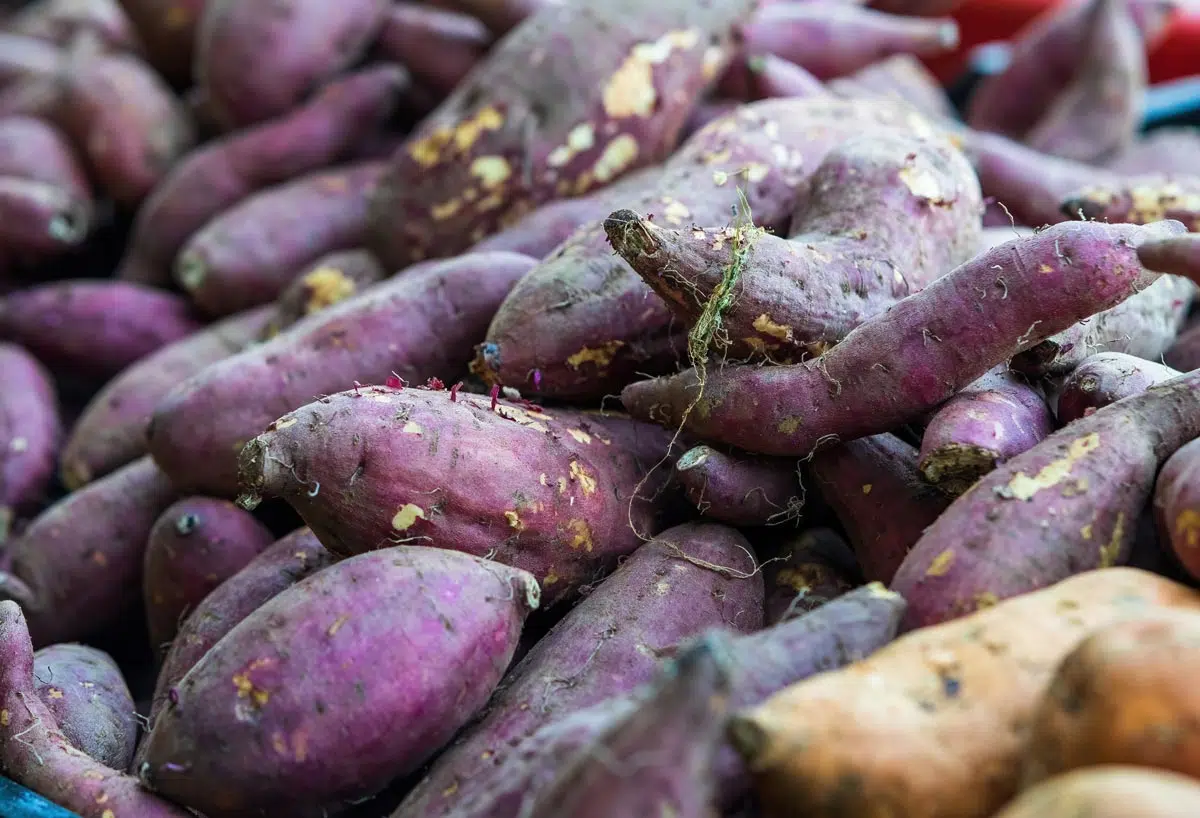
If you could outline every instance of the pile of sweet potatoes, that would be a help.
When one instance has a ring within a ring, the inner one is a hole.
[[[1200,812],[1200,440],[1200,129],[1141,133],[1147,54],[1166,32],[1174,6],[1159,0],[1078,0],[1056,6],[1013,37],[1011,64],[955,100],[920,61],[957,48],[956,0],[346,0],[35,0],[0,4],[0,816],[10,790],[87,818],[1077,818],[1171,818]]]

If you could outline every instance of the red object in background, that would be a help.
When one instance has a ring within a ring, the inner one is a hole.
[[[959,51],[952,55],[926,60],[926,64],[944,82],[952,82],[964,69],[967,54],[976,46],[988,42],[1009,39],[1035,17],[1064,0],[969,0],[953,15],[960,27],[961,43]],[[1163,40],[1149,53],[1150,81],[1154,83],[1200,74],[1200,10],[1195,3],[1186,3],[1189,8],[1179,11]]]

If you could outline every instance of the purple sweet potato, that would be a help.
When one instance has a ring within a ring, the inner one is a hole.
[[[802,97],[827,95],[828,91],[821,81],[799,65],[770,53],[740,57],[732,62],[716,86],[716,92],[721,99],[717,104],[735,105],[733,101],[751,102],[774,97]],[[697,116],[694,111],[688,122],[692,132],[698,129]],[[721,110],[720,116],[730,112],[730,108]],[[702,125],[718,117],[714,116],[705,120]]]
[[[1183,374],[1168,366],[1122,353],[1106,352],[1088,357],[1066,378],[1058,392],[1057,415],[1059,422],[1063,424],[1088,416],[1107,405],[1144,391],[1150,387]]]
[[[1157,530],[1178,562],[1193,580],[1200,579],[1200,479],[1200,441],[1194,440],[1185,444],[1167,458],[1156,480],[1152,505]]]
[[[126,368],[106,384],[88,403],[72,427],[62,452],[60,472],[64,485],[72,491],[146,454],[148,447],[146,429],[158,404],[174,387],[211,364],[235,354],[255,343],[275,319],[276,307],[267,306],[233,316],[205,327],[185,338],[166,345]]]
[[[898,54],[871,64],[845,77],[837,78],[828,83],[829,90],[836,94],[844,96],[858,96],[869,94],[906,102],[927,116],[937,119],[954,119],[955,111],[944,86],[924,65],[920,60],[910,54]]]
[[[163,512],[150,531],[144,557],[143,594],[151,644],[157,652],[173,639],[183,618],[220,584],[241,570],[274,541],[273,533],[252,515],[228,501],[202,497],[189,497],[176,502]]]
[[[33,37],[19,35],[6,31],[0,30],[0,88],[4,88],[17,81],[32,78],[40,78],[53,77],[59,69],[63,55],[61,50],[53,45]]]
[[[810,465],[816,488],[841,522],[864,577],[868,580],[889,583],[909,550],[951,502],[944,495],[933,490],[920,478],[918,450],[892,434],[880,434],[847,442],[816,455]]]
[[[372,794],[425,762],[484,706],[513,656],[526,615],[539,606],[539,585],[529,573],[462,553],[432,548],[399,546],[343,560],[279,594],[237,625],[179,682],[176,696],[153,723],[139,775],[151,788],[176,801],[213,816],[333,805]],[[402,632],[403,649],[378,650]]]
[[[1157,128],[1141,135],[1133,142],[1104,163],[1107,171],[1134,176],[1163,175],[1179,175],[1197,172],[1200,167],[1200,134],[1195,127],[1179,126]]]
[[[45,121],[31,117],[11,116],[0,118],[0,243],[8,252],[36,260],[78,246],[88,235],[94,218],[92,196],[85,173],[76,160],[72,146],[58,130]]]
[[[1084,40],[1079,56],[1081,64],[1074,78],[1061,92],[1024,137],[1024,143],[1047,154],[1085,162],[1097,162],[1132,144],[1140,126],[1148,70],[1143,39],[1125,0],[1092,0],[1081,23]]]
[[[50,373],[24,349],[16,345],[0,343],[0,441],[0,546],[5,542],[17,515],[35,510],[44,498],[54,473],[62,431],[57,395]]]
[[[37,0],[23,8],[4,22],[5,29],[13,33],[45,40],[61,46],[68,46],[81,35],[94,37],[111,50],[139,52],[141,47],[137,32],[120,4],[115,0]]]
[[[1200,225],[1200,174],[1172,179],[1146,177],[1121,180],[1114,184],[1098,183],[1067,195],[1061,203],[1061,211],[1068,217],[1145,224],[1166,218],[1180,220],[1195,232]]]
[[[408,383],[422,383],[434,376],[453,384],[498,306],[514,284],[536,261],[523,255],[498,253],[466,254],[455,259],[423,265],[305,319],[269,341],[212,366],[181,383],[160,403],[148,432],[150,453],[178,485],[200,494],[231,498],[238,494],[237,456],[243,444],[264,430],[274,419],[324,394],[338,392],[356,383],[384,383],[393,372]]]
[[[905,628],[922,627],[964,615],[1013,596],[1040,589],[1083,571],[1123,564],[1129,557],[1139,512],[1150,498],[1159,465],[1183,444],[1200,435],[1200,373],[1191,373],[1110,405],[1072,423],[981,479],[975,490],[959,498],[927,531],[905,560],[891,586],[910,603]]]
[[[471,16],[406,0],[392,4],[373,47],[383,58],[403,65],[419,83],[441,96],[450,93],[485,55],[492,41],[492,36],[484,24]]]
[[[495,46],[439,108],[426,117],[395,156],[372,204],[372,241],[369,247],[388,266],[396,269],[425,258],[455,255],[549,200],[582,194],[607,184],[628,171],[664,160],[676,145],[693,103],[731,57],[733,28],[754,10],[755,0],[715,0],[702,5],[680,1],[649,3],[638,0],[608,0],[602,4],[576,1],[541,8]]]
[[[1011,368],[1035,376],[1060,376],[1070,372],[1089,356],[1102,351],[1120,352],[1151,360],[1158,360],[1174,341],[1183,325],[1196,291],[1194,283],[1180,276],[1163,275],[1157,281],[1115,306],[1083,320],[1019,353],[1011,361]]]
[[[1008,371],[1007,364],[1001,364],[961,391],[936,410],[925,426],[920,447],[920,471],[925,480],[951,496],[959,496],[998,465],[1031,448],[1050,434],[1055,429],[1054,418],[1044,396],[1019,375]]]
[[[845,76],[881,59],[897,54],[938,55],[955,50],[959,42],[958,25],[951,19],[920,19],[893,15],[834,0],[812,0],[800,3],[776,2],[768,4],[741,30],[746,53],[772,53],[797,64],[821,79]]]
[[[631,384],[622,392],[622,402],[633,416],[687,429],[700,438],[766,454],[806,457],[823,444],[875,434],[912,422],[1014,354],[1085,317],[1121,302],[1158,278],[1138,264],[1135,247],[1143,242],[1182,233],[1183,225],[1170,221],[1144,226],[1079,222],[1059,224],[1032,236],[1016,239],[978,256],[866,322],[818,359],[791,366],[732,365],[710,371],[703,383],[694,369],[672,376]]]
[[[1187,277],[1194,281],[1200,280],[1200,236],[1188,235],[1147,243],[1144,249],[1139,247],[1139,258],[1146,267],[1152,270]]]
[[[800,515],[804,502],[795,461],[783,458],[766,458],[738,453],[730,454],[702,445],[691,448],[675,462],[675,475],[691,502],[703,516],[732,525],[747,526],[784,522]]]
[[[175,499],[175,493],[163,474],[145,457],[58,501],[35,518],[19,537],[6,544],[10,563],[0,575],[0,598],[18,601],[26,613],[35,644],[39,646],[85,638],[119,621],[123,615],[140,605],[143,557],[149,532],[159,514]]]
[[[566,0],[444,0],[432,5],[443,5],[477,18],[497,37],[506,34],[540,9],[550,6],[563,4]]]
[[[120,0],[121,7],[133,24],[148,62],[174,86],[183,87],[189,86],[192,76],[194,47],[201,16],[208,0]]]
[[[542,581],[547,606],[577,594],[581,587],[615,567],[616,561],[658,530],[658,518],[670,493],[659,496],[670,477],[670,432],[621,417],[563,411],[544,412],[477,395],[413,388],[364,387],[318,400],[282,416],[242,449],[239,475],[248,506],[263,496],[284,497],[332,552],[343,556],[403,542],[427,543],[492,558],[530,571]],[[665,460],[648,478],[649,468]]]
[[[302,105],[276,118],[213,141],[186,156],[151,194],[137,214],[130,243],[117,275],[123,279],[158,284],[168,283],[175,258],[189,238],[211,220],[259,190],[288,182],[344,159],[392,112],[402,87],[403,73],[393,66],[370,67],[330,82]]]
[[[462,734],[436,761],[424,779],[399,807],[394,818],[438,818],[453,812],[457,804],[475,798],[486,770],[505,763],[512,748],[546,724],[609,698],[626,694],[650,680],[659,658],[682,641],[713,627],[753,634],[763,625],[763,580],[748,542],[734,530],[721,525],[690,523],[667,530],[637,550],[546,635],[506,677],[488,705],[486,716]]]
[[[134,702],[119,667],[109,655],[95,648],[79,644],[62,643],[48,646],[34,653],[34,678],[38,696],[72,746],[113,770],[126,770],[134,752],[138,729]]]
[[[266,335],[272,337],[303,318],[356,295],[362,290],[386,278],[385,270],[368,250],[354,249],[333,252],[319,258],[286,287],[275,302],[275,316]]]
[[[1175,339],[1170,346],[1163,354],[1163,363],[1184,373],[1200,367],[1200,329],[1193,326],[1184,328]]]
[[[798,533],[789,533],[773,548],[764,551],[763,573],[766,586],[765,623],[772,625],[802,616],[855,588],[855,558],[847,543],[830,528],[814,528]]]
[[[614,211],[603,223],[611,245],[687,326],[714,325],[708,337],[692,335],[691,354],[711,346],[716,357],[740,359],[758,355],[784,364],[819,355],[865,321],[976,255],[983,204],[977,180],[967,160],[947,141],[885,131],[847,140],[827,154],[811,179],[796,211],[787,238],[772,235],[745,223],[722,227],[661,227],[629,210]],[[710,305],[720,302],[719,314]]]
[[[192,818],[190,812],[146,792],[136,778],[113,769],[73,746],[39,696],[36,688],[34,649],[21,607],[9,600],[0,601],[0,715],[0,769],[6,776],[84,818]]]
[[[519,283],[497,312],[473,368],[484,377],[529,393],[565,398],[598,400],[644,373],[673,371],[685,346],[671,310],[611,248],[601,219],[583,226]],[[611,209],[627,208],[656,218],[662,227],[715,226],[727,221],[742,192],[756,226],[779,232],[787,230],[802,186],[830,150],[852,136],[893,127],[927,135],[934,129],[908,106],[881,101],[849,101],[821,97],[770,100],[749,104],[699,130],[657,173],[648,173],[640,190],[623,190]]]
[[[236,0],[210,0],[205,6],[197,36],[195,62],[196,80],[218,122],[228,131],[281,116],[298,105],[320,84],[355,62],[375,37],[390,5],[386,0],[351,0],[334,4],[323,0],[277,0],[271,3],[247,3]]]
[[[162,291],[123,282],[79,279],[49,283],[12,293],[0,300],[0,338],[22,344],[54,372],[68,372],[74,376],[107,379],[151,353],[200,329],[201,325],[191,311],[185,299]]]
[[[325,170],[256,193],[215,217],[187,240],[174,264],[174,277],[199,309],[210,315],[224,316],[273,301],[306,266],[326,253],[360,247],[366,238],[367,199],[384,171],[385,162],[367,161]]]

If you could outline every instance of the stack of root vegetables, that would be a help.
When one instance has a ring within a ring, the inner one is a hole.
[[[1200,130],[1139,131],[1147,58],[1176,12],[1170,0],[1068,0],[1016,35],[1010,67],[982,82],[961,114],[919,61],[956,48],[955,0],[339,0],[38,0],[0,10],[0,773],[85,818],[1171,818],[1200,815],[1200,323],[1189,317],[1200,280]]]

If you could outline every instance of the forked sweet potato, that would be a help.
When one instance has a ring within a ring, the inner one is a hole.
[[[24,349],[12,344],[0,344],[0,443],[0,546],[6,540],[18,515],[35,511],[44,498],[53,476],[62,434],[62,427],[56,390],[50,373]]]
[[[935,624],[1047,586],[1082,571],[1122,564],[1129,558],[1139,512],[1151,497],[1158,468],[1178,447],[1200,435],[1200,372],[1194,372],[1115,403],[1072,423],[990,473],[938,518],[908,555],[891,584],[909,602],[905,628]]]
[[[857,584],[857,572],[853,553],[840,535],[828,528],[813,528],[799,533],[787,532],[772,545],[762,549],[762,568],[766,585],[765,620],[769,626],[802,616],[852,590]]]
[[[1196,482],[1200,474],[1200,442],[1192,441],[1187,443],[1167,459],[1158,475],[1153,498],[1153,508],[1159,533],[1181,565],[1191,577],[1200,579],[1200,485]]]
[[[176,87],[187,87],[192,79],[194,45],[201,16],[208,0],[120,0],[120,5],[133,24],[147,60],[154,68]]]
[[[331,806],[377,792],[395,777],[417,769],[482,708],[512,659],[527,614],[539,605],[539,586],[529,573],[466,554],[432,548],[399,546],[343,560],[279,594],[233,628],[179,683],[176,696],[158,716],[149,735],[139,777],[155,791],[209,815]],[[374,646],[404,632],[404,650],[380,651]],[[311,764],[319,759],[324,772],[314,776]]]
[[[1058,391],[1057,400],[1057,418],[1062,425],[1091,414],[1101,408],[1122,399],[1144,392],[1147,388],[1178,376],[1180,372],[1165,365],[1121,353],[1107,352],[1088,357],[1067,377]]]
[[[1138,264],[1135,247],[1145,241],[1183,233],[1183,226],[1175,221],[1146,226],[1078,222],[1060,224],[1035,235],[1019,238],[976,257],[859,326],[823,356],[792,366],[726,366],[709,372],[702,389],[697,370],[628,385],[621,400],[633,416],[687,429],[700,438],[767,454],[806,457],[822,444],[880,433],[916,419],[1012,355],[1080,319],[1121,302],[1157,278]]]
[[[528,570],[540,579],[547,605],[575,596],[582,586],[615,567],[616,561],[658,530],[658,516],[670,494],[659,497],[670,474],[670,432],[625,418],[563,410],[542,411],[483,396],[410,387],[402,389],[378,386],[338,393],[288,412],[242,449],[239,476],[248,506],[264,496],[284,497],[332,552],[345,556],[408,541],[461,550]],[[646,479],[648,468],[665,459],[663,466]]]
[[[833,818],[891,812],[911,818],[988,818],[1018,792],[1026,728],[1061,659],[1092,631],[1168,607],[1200,611],[1200,595],[1192,589],[1138,569],[1119,568],[1085,573],[1046,589],[1010,599],[961,620],[912,632],[858,663],[794,684],[753,709],[734,715],[729,733],[754,775],[757,792],[770,816]]]
[[[383,57],[404,66],[418,82],[438,95],[445,95],[451,92],[485,55],[492,41],[492,36],[482,22],[466,14],[431,7],[425,4],[405,0],[392,4],[375,41],[374,51]]]
[[[466,254],[458,258],[424,265],[309,317],[269,341],[216,364],[179,384],[160,404],[148,432],[150,453],[178,485],[199,493],[230,498],[238,495],[237,456],[243,444],[264,430],[274,419],[320,396],[347,389],[356,383],[383,383],[393,373],[408,383],[422,383],[433,376],[454,383],[500,302],[536,261],[521,255],[497,252]]]
[[[793,460],[782,458],[766,458],[722,452],[702,444],[688,450],[675,462],[675,474],[691,502],[703,516],[732,525],[763,525],[795,519],[802,511],[804,500],[798,478],[798,464]]]
[[[625,695],[651,679],[660,656],[668,654],[682,641],[712,627],[753,634],[763,623],[763,580],[748,542],[734,530],[718,525],[691,523],[669,529],[633,552],[617,571],[600,583],[508,673],[488,705],[486,714],[440,755],[425,777],[394,813],[394,818],[434,818],[455,813],[456,806],[480,796],[479,786],[492,768],[506,764],[512,749],[546,724],[615,696]]]
[[[455,255],[549,200],[587,193],[636,168],[661,161],[674,149],[695,98],[718,75],[731,54],[733,29],[755,9],[755,0],[716,0],[702,5],[674,0],[649,4],[638,0],[609,0],[603,4],[573,0],[542,7],[502,40],[442,104],[422,122],[392,159],[392,164],[372,203],[372,250],[388,266],[397,269],[421,259]]]
[[[34,654],[34,679],[38,696],[72,746],[113,770],[126,770],[134,752],[138,730],[135,705],[119,667],[109,655],[95,648],[80,644],[60,643],[43,648]]]
[[[106,818],[106,813],[134,818],[192,818],[189,811],[156,797],[142,788],[138,780],[93,759],[72,745],[38,695],[36,687],[34,650],[21,608],[13,600],[0,601],[0,715],[0,770],[8,777],[84,818]]]
[[[1044,818],[1051,815],[1085,815],[1089,818],[1175,818],[1196,813],[1200,808],[1200,786],[1195,779],[1173,773],[1131,766],[1105,765],[1065,774],[1049,780],[1022,793],[992,818]]]
[[[1143,618],[1117,623],[1092,633],[1064,657],[1031,720],[1022,781],[1025,788],[1067,771],[1101,765],[1134,765],[1172,771],[1196,778],[1200,773],[1200,702],[1194,694],[1193,680],[1200,665],[1200,612],[1165,610]]]
[[[921,479],[918,450],[894,435],[885,433],[850,441],[817,454],[810,463],[816,489],[835,513],[842,524],[864,577],[869,580],[890,583],[905,556],[929,525],[943,512],[950,502],[942,493],[932,489]]]
[[[353,249],[333,252],[318,259],[292,281],[280,294],[275,303],[277,311],[265,336],[272,337],[305,317],[356,295],[360,290],[386,278],[384,269],[367,250]]]

